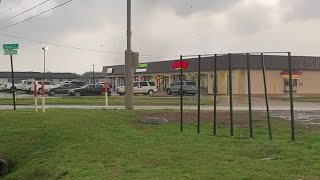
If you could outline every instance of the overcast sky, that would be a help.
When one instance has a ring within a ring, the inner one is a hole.
[[[133,50],[142,54],[141,61],[146,62],[178,58],[180,54],[195,54],[258,51],[292,51],[294,55],[307,55],[320,56],[320,19],[320,0],[132,0],[133,32]],[[0,30],[0,33],[8,34],[29,39],[108,52],[123,52],[126,48],[126,0],[73,0],[71,3],[44,15],[10,28]],[[96,70],[101,71],[104,65],[124,64],[124,55],[83,51],[36,43],[24,40],[11,38],[0,35],[0,44],[9,43],[20,43],[19,55],[14,57],[14,65],[16,71],[43,71],[43,54],[41,47],[49,46],[47,57],[47,70],[54,72],[70,72],[83,73],[92,69],[92,64],[96,64]],[[17,14],[46,0],[2,0],[0,7],[0,21]],[[0,24],[0,29],[51,8],[68,0],[51,0],[45,4],[19,17]],[[10,71],[10,63],[9,56],[0,55],[0,71]]]

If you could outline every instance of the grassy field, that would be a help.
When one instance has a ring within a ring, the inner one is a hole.
[[[28,180],[49,179],[319,179],[320,175],[320,135],[317,129],[305,129],[302,125],[298,127],[297,142],[291,142],[288,122],[273,119],[274,140],[269,142],[264,119],[255,121],[255,137],[253,141],[248,140],[248,130],[244,123],[247,116],[243,113],[236,113],[235,130],[236,135],[234,138],[228,137],[228,121],[219,121],[218,138],[211,135],[212,127],[211,123],[202,123],[202,135],[195,134],[195,126],[191,118],[186,124],[184,133],[179,133],[179,125],[175,118],[177,112],[169,112],[170,121],[164,125],[147,125],[140,123],[139,119],[145,116],[155,116],[168,114],[168,112],[137,111],[75,110],[50,110],[45,114],[40,113],[36,114],[27,110],[21,110],[15,113],[11,111],[0,111],[0,154],[9,158],[12,164],[12,172],[3,180],[24,179]],[[273,160],[260,160],[268,157],[277,157]],[[264,117],[259,115],[254,117]]]
[[[46,99],[46,104],[51,105],[99,105],[101,106],[105,105],[105,98],[101,96],[87,97],[72,97],[54,98],[50,98]],[[150,106],[154,105],[161,106],[180,105],[180,99],[177,97],[168,98],[164,98],[144,96],[135,96],[135,104],[139,106]],[[124,96],[110,96],[109,99],[109,105],[114,106],[123,106],[125,101]],[[16,104],[21,105],[34,105],[34,98],[17,98]],[[197,105],[196,96],[188,96],[184,98],[184,105]],[[12,105],[12,99],[8,98],[0,98],[0,105]],[[201,105],[213,105],[213,98],[205,98],[201,100]],[[41,99],[39,97],[38,102],[41,103]]]

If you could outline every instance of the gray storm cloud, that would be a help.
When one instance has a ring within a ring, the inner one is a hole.
[[[133,48],[143,54],[154,56],[141,56],[141,61],[155,61],[164,60],[164,56],[168,58],[176,58],[182,53],[186,54],[219,52],[245,51],[254,49],[269,50],[278,50],[289,49],[300,55],[320,55],[318,48],[320,40],[317,35],[320,14],[316,9],[320,4],[318,0],[280,0],[278,4],[272,5],[259,0],[132,0],[133,8]],[[126,0],[75,0],[71,3],[47,14],[0,32],[24,37],[29,39],[33,39],[103,51],[124,52],[126,45]],[[96,53],[56,47],[50,47],[48,65],[50,71],[66,71],[83,72],[89,70],[92,64],[96,64],[98,69],[105,65],[120,64],[124,63],[123,55]],[[16,57],[17,70],[41,70],[42,57],[41,47],[46,45],[0,36],[0,43],[19,42],[21,46],[20,55]],[[31,7],[44,0],[26,1],[12,11],[7,11],[8,4],[1,3],[0,10],[0,18],[7,17]],[[0,24],[0,28],[22,20],[65,1],[57,0],[51,0],[49,4],[4,24]],[[5,56],[0,56],[0,70],[10,70]]]

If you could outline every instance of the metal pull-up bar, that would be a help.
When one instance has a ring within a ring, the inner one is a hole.
[[[291,137],[292,141],[295,141],[295,133],[294,110],[293,90],[292,67],[292,61],[290,52],[253,52],[251,53],[240,53],[218,54],[213,54],[197,55],[198,59],[198,84],[197,111],[198,109],[197,118],[197,133],[200,134],[201,112],[201,101],[200,97],[201,93],[200,91],[201,73],[201,59],[204,57],[214,57],[214,80],[213,95],[214,93],[213,102],[214,107],[213,112],[213,135],[216,136],[217,134],[217,98],[218,94],[217,83],[218,83],[217,76],[217,64],[218,56],[228,56],[228,88],[229,102],[230,124],[230,134],[232,138],[234,135],[234,120],[233,97],[233,88],[232,83],[233,79],[232,74],[232,55],[246,55],[247,71],[248,98],[249,114],[249,129],[250,139],[253,139],[254,135],[253,131],[252,100],[251,78],[250,55],[260,55],[263,76],[264,94],[266,106],[268,129],[269,135],[269,139],[272,140],[272,133],[269,102],[268,92],[266,77],[266,70],[264,54],[287,54],[288,58],[289,85],[290,97],[290,105],[291,127]],[[180,117],[180,127],[182,133],[183,131],[183,93],[184,95],[183,86],[183,69],[184,68],[180,67]],[[180,65],[182,65],[183,57],[195,57],[195,55],[190,55],[184,56],[180,55]]]

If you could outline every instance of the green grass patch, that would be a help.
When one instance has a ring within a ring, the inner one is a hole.
[[[166,111],[156,112],[152,111],[96,110],[56,110],[50,109],[45,113],[34,113],[28,110],[10,111],[0,111],[0,153],[14,162],[11,173],[3,180],[22,179],[107,179],[318,179],[320,175],[320,139],[319,132],[306,130],[299,126],[297,136],[297,143],[290,142],[290,130],[288,122],[273,119],[274,141],[268,141],[267,127],[263,125],[263,121],[255,123],[255,137],[253,141],[248,140],[248,129],[242,126],[235,129],[236,136],[232,139],[228,134],[228,124],[219,124],[218,137],[212,137],[212,124],[203,122],[200,136],[196,134],[195,124],[191,122],[185,123],[185,132],[181,134],[178,121],[172,121],[164,125],[146,125],[139,122],[142,117],[157,114],[166,113]],[[237,127],[237,118],[245,115],[235,113],[235,124]],[[277,157],[273,160],[260,160],[269,157]]]

